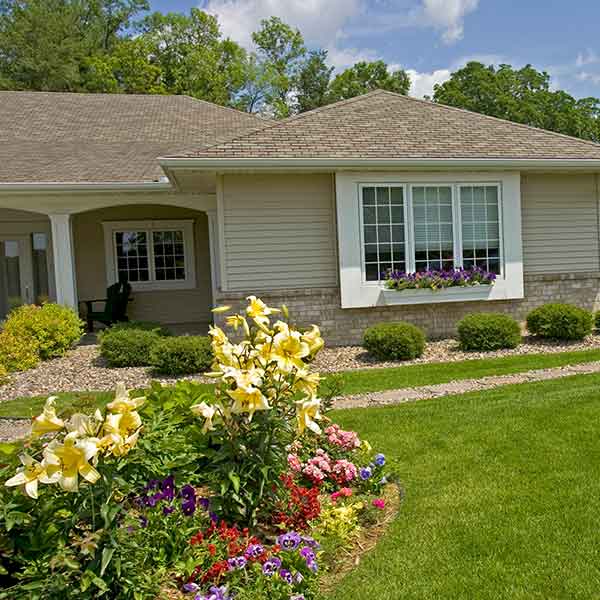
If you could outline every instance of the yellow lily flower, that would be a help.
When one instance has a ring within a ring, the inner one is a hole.
[[[33,499],[37,499],[38,495],[38,482],[47,483],[55,483],[61,475],[43,462],[38,462],[27,454],[23,454],[19,457],[23,466],[19,468],[16,474],[5,482],[5,486],[10,487],[23,486],[25,494]]]
[[[62,430],[65,425],[63,420],[57,417],[55,407],[56,396],[51,396],[46,400],[42,414],[35,418],[32,424],[31,437],[38,437],[50,433]]]
[[[242,413],[249,413],[249,418],[252,419],[254,413],[259,410],[266,410],[270,409],[267,399],[259,389],[252,386],[245,387],[239,387],[235,390],[226,392],[235,401],[230,411],[237,414]]]
[[[249,304],[246,310],[247,315],[257,323],[265,326],[269,324],[269,320],[268,315],[280,312],[279,309],[268,307],[263,301],[252,295],[252,296],[247,297]]]
[[[219,346],[226,344],[228,341],[227,335],[225,333],[220,327],[216,326],[209,326],[209,336],[211,337],[213,345],[215,344]]]
[[[237,331],[240,326],[242,327],[246,336],[249,336],[250,334],[249,326],[247,320],[242,316],[238,314],[234,314],[236,315],[231,315],[226,318],[226,324],[231,327],[236,331]]]
[[[223,313],[229,311],[231,308],[231,306],[219,306],[221,307],[216,307],[211,310],[211,312],[216,313],[214,314]]]
[[[304,393],[311,398],[316,396],[319,384],[322,378],[316,373],[310,373],[307,369],[303,368],[297,370],[295,374],[294,388]]]
[[[321,430],[319,426],[315,421],[321,419],[320,410],[320,405],[321,401],[316,398],[308,400],[298,401],[296,402],[298,431],[301,436],[307,428],[309,429],[318,435],[321,434]]]
[[[289,372],[294,368],[303,368],[305,364],[302,359],[306,357],[311,353],[308,344],[301,340],[301,334],[296,331],[287,331],[289,332],[281,331],[274,336],[272,348],[272,357],[283,371]]]
[[[103,420],[103,418],[99,410],[96,410],[95,414],[91,416],[78,413],[72,415],[65,425],[68,432],[76,432],[81,437],[95,437],[97,434]]]
[[[190,408],[193,414],[197,416],[205,419],[204,425],[201,433],[206,433],[215,429],[213,422],[213,419],[218,412],[218,411],[215,407],[210,405],[203,401],[203,402],[191,406]]]
[[[324,341],[320,333],[318,326],[312,325],[310,330],[305,332],[302,336],[301,340],[308,344],[310,351],[311,356],[316,355],[324,346]]]
[[[73,492],[78,491],[78,480],[80,476],[90,483],[95,483],[101,476],[89,462],[98,452],[97,440],[92,438],[80,439],[75,431],[66,435],[62,444],[54,440],[46,448],[44,452],[44,458],[60,475],[58,482],[63,490]]]
[[[129,394],[123,382],[117,384],[115,392],[115,399],[106,406],[108,410],[114,413],[127,413],[135,410],[145,403],[145,397],[130,398]]]

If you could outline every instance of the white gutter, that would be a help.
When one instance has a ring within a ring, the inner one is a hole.
[[[410,158],[390,159],[368,158],[232,158],[170,158],[160,157],[159,162],[164,169],[189,169],[217,171],[250,169],[254,170],[279,169],[311,169],[328,170],[389,168],[426,168],[501,169],[513,170],[544,169],[579,170],[585,169],[600,170],[600,159],[515,159],[493,158],[488,159],[478,158]]]
[[[0,193],[5,192],[55,192],[53,193],[88,191],[94,191],[98,192],[109,191],[120,191],[124,192],[131,191],[171,191],[175,189],[169,182],[83,182],[64,183],[62,182],[57,183],[51,182],[44,183],[22,182],[24,183],[17,182],[13,183],[0,183]]]

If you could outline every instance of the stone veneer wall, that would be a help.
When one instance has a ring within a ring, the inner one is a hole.
[[[422,327],[431,339],[455,336],[457,322],[465,315],[472,312],[504,312],[523,322],[528,312],[539,305],[550,302],[568,302],[593,311],[600,308],[600,272],[588,273],[525,275],[525,299],[519,300],[442,303],[408,306],[388,306],[352,309],[340,309],[339,288],[322,288],[257,291],[250,290],[246,293],[232,292],[221,292],[217,294],[218,305],[230,305],[236,310],[240,309],[247,295],[254,293],[271,306],[275,307],[286,304],[294,321],[302,326],[314,323],[320,326],[327,343],[332,346],[360,344],[365,328],[381,322],[404,320]],[[216,315],[217,322],[223,319],[222,315]]]

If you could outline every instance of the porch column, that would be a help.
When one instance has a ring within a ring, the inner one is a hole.
[[[72,232],[71,214],[48,214],[51,224],[53,256],[57,303],[68,306],[77,311],[78,307],[73,241]]]
[[[218,231],[217,214],[217,210],[207,210],[208,222],[210,258],[211,272],[212,298],[213,305],[216,305],[216,296],[217,292],[220,287],[220,279],[219,246]]]

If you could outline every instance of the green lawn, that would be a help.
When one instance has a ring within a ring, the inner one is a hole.
[[[337,588],[330,600],[471,599],[483,600],[600,599],[600,375],[588,375],[547,382],[509,386],[488,391],[375,409],[339,411],[334,416],[342,425],[358,430],[374,447],[399,462],[399,471],[406,493],[399,516],[381,542]]]
[[[530,370],[579,364],[596,361],[600,361],[600,349],[581,351],[513,356],[500,358],[476,359],[446,363],[435,363],[410,365],[379,369],[366,369],[343,372],[339,374],[342,394],[346,395],[445,383],[456,380],[474,379],[486,376],[520,373]],[[65,416],[76,412],[84,412],[103,406],[113,398],[110,392],[59,392],[57,404]],[[39,414],[46,397],[34,397],[32,398],[18,398],[0,403],[0,417],[28,418]],[[205,385],[207,392],[211,389],[211,385]]]

